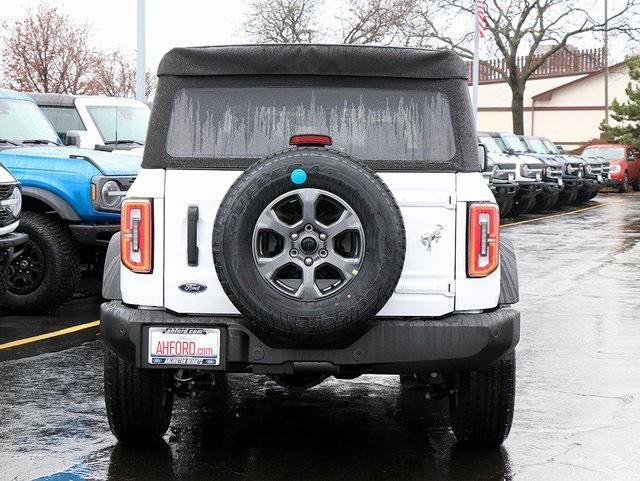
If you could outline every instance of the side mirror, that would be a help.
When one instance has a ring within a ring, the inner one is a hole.
[[[505,152],[509,155],[514,155],[515,151],[514,149],[510,147],[506,147],[505,150]]]
[[[556,146],[559,153],[564,154],[565,152],[564,148],[561,146]]]
[[[485,171],[487,167],[487,154],[486,147],[484,144],[480,143],[479,145],[478,143],[478,149],[479,163],[481,171]]]
[[[88,140],[86,131],[76,130],[68,130],[65,135],[65,145],[69,146],[82,147]]]

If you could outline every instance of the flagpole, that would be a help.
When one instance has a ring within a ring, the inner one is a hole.
[[[608,1],[606,0],[604,2],[604,13],[605,17],[604,22],[604,59],[605,63],[604,74],[604,85],[605,107],[605,123],[608,127],[609,123],[609,62],[608,39]]]
[[[475,122],[477,129],[478,113],[478,93],[479,71],[479,34],[478,7],[478,2],[483,0],[475,0],[476,7],[474,19],[475,26],[474,49],[472,71],[472,102]]]
[[[142,101],[146,101],[146,69],[145,65],[146,49],[146,0],[138,0],[137,5],[137,41],[136,64],[136,84],[135,91],[136,99]]]

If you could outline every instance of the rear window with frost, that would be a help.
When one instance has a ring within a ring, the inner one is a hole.
[[[373,160],[449,162],[455,154],[454,136],[448,100],[443,93],[436,91],[345,87],[341,88],[309,87],[224,87],[220,88],[190,88],[178,90],[174,99],[167,139],[167,154],[177,158],[257,158],[287,148],[291,135],[309,133],[330,135],[333,141],[333,147],[362,160]]]

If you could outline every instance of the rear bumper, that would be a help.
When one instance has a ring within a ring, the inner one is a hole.
[[[105,343],[123,358],[142,368],[164,368],[150,365],[147,360],[147,328],[151,326],[204,327],[220,327],[223,331],[223,365],[216,368],[231,372],[288,373],[304,370],[315,370],[333,373],[369,373],[388,374],[437,371],[441,372],[479,369],[488,366],[512,350],[519,341],[520,315],[516,309],[502,308],[489,312],[473,314],[455,314],[434,320],[414,318],[397,319],[379,318],[371,329],[345,349],[306,349],[272,348],[244,325],[240,316],[181,316],[162,310],[143,310],[127,306],[117,300],[101,305],[101,335]]]
[[[120,230],[120,224],[100,224],[96,225],[76,224],[69,225],[69,227],[75,238],[80,244],[92,246],[101,246],[106,249],[112,236]]]

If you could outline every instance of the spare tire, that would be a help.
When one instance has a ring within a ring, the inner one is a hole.
[[[241,175],[228,191],[219,208],[213,232],[213,254],[217,274],[225,293],[242,314],[253,331],[271,345],[311,348],[345,347],[372,325],[375,315],[393,294],[403,268],[405,253],[405,230],[400,210],[385,183],[364,164],[340,152],[320,147],[299,147],[274,154],[254,164]]]

